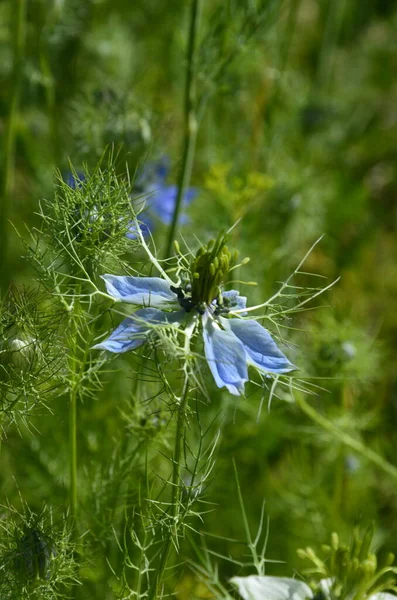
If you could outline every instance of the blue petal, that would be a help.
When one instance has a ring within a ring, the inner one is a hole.
[[[248,379],[246,356],[243,344],[230,332],[221,330],[214,326],[212,322],[203,318],[203,332],[205,355],[209,366],[217,386],[221,388],[225,386],[232,395],[240,395],[244,393],[244,384]]]
[[[93,347],[93,349],[103,349],[115,353],[123,353],[130,350],[135,350],[147,341],[149,333],[153,330],[152,325],[178,323],[185,315],[185,311],[177,311],[169,313],[164,313],[163,311],[153,308],[145,308],[136,311],[132,316],[125,319],[122,322],[112,333],[108,338]]]
[[[168,175],[168,173],[170,169],[170,162],[168,158],[169,157],[164,156],[155,164],[154,171],[155,176],[159,184],[160,183],[164,183]]]
[[[235,585],[241,597],[245,600],[258,600],[262,599],[271,600],[308,600],[314,597],[313,593],[306,583],[295,579],[267,576],[250,575],[246,577],[234,577],[230,580],[233,585]]]
[[[170,290],[170,284],[163,279],[155,277],[144,277],[116,276],[108,274],[102,276],[105,282],[108,294],[117,300],[133,304],[159,307],[172,304],[178,305],[178,299],[176,294]]]
[[[221,317],[220,319],[225,328],[234,334],[242,343],[247,354],[248,362],[261,369],[275,373],[286,373],[296,368],[281,351],[276,344],[267,330],[254,320],[234,319],[226,319]]]
[[[144,237],[148,237],[153,229],[153,222],[149,215],[145,214],[140,214],[139,226],[141,231]],[[131,221],[129,224],[129,228],[125,236],[130,239],[137,239],[138,237],[137,226],[135,221]]]
[[[76,172],[76,175],[70,171],[69,171],[65,173],[64,178],[65,181],[70,188],[75,189],[76,187],[81,185],[81,184],[85,179],[86,178],[84,173],[82,172]]]
[[[238,290],[229,290],[222,293],[223,298],[225,298],[229,301],[231,310],[237,310],[246,309],[247,297],[243,296],[240,296]],[[247,313],[239,313],[243,315]]]
[[[183,201],[185,205],[187,205],[191,203],[197,196],[198,195],[198,191],[197,189],[193,187],[194,188],[187,188],[187,189],[184,194],[184,198]]]
[[[148,187],[148,192],[152,193],[151,199],[149,199],[149,206],[153,213],[161,220],[163,224],[169,225],[172,221],[175,208],[178,189],[177,185],[154,185],[154,184]],[[184,192],[183,205],[187,206],[193,199],[197,195],[197,191],[193,188],[189,188]],[[188,222],[188,218],[183,213],[180,217],[180,223],[182,224]]]

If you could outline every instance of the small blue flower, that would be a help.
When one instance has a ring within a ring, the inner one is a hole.
[[[253,366],[263,372],[279,374],[289,372],[295,368],[278,347],[267,330],[254,320],[241,318],[246,306],[246,299],[236,290],[223,291],[209,302],[196,301],[194,288],[190,284],[180,287],[174,286],[170,281],[157,277],[140,277],[103,275],[108,294],[115,300],[145,307],[124,320],[109,337],[93,347],[119,353],[134,350],[143,345],[157,326],[186,325],[193,316],[198,316],[201,321],[205,356],[216,384],[220,388],[226,387],[230,393],[237,395],[244,394],[244,385],[248,380],[248,366]]]
[[[72,189],[76,189],[76,187],[81,185],[81,181],[82,183],[86,178],[85,174],[83,172],[77,171],[76,173],[70,172],[72,171],[67,171],[64,175],[64,180],[67,185]]]
[[[177,185],[167,184],[167,180],[170,168],[168,159],[164,158],[156,163],[147,165],[144,170],[142,175],[138,178],[137,185],[138,190],[147,197],[147,209],[138,216],[143,225],[141,228],[144,235],[148,235],[153,229],[155,225],[154,219],[158,219],[165,225],[171,224],[176,204],[178,189]],[[182,204],[185,208],[189,205],[197,195],[197,190],[191,187],[186,190],[183,197]],[[132,223],[130,233],[127,235],[132,239],[136,239],[136,226]],[[188,217],[182,213],[180,219],[180,223],[184,224],[188,222]]]

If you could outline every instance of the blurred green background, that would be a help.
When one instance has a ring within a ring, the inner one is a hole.
[[[268,3],[267,15],[255,31],[241,32],[243,1],[226,3],[204,1],[200,24],[197,89],[209,98],[200,127],[191,183],[200,191],[188,211],[190,220],[182,232],[188,241],[205,240],[242,218],[229,243],[252,260],[239,274],[243,280],[256,280],[257,287],[244,289],[253,305],[269,297],[322,234],[326,234],[307,260],[305,271],[325,276],[326,285],[340,275],[340,281],[314,305],[316,310],[300,313],[288,322],[291,358],[307,379],[325,388],[309,399],[319,410],[392,463],[396,463],[397,383],[396,357],[397,309],[397,143],[397,6],[392,0],[295,0]],[[135,172],[137,165],[168,155],[172,165],[168,180],[174,184],[180,167],[189,4],[180,0],[25,0],[3,0],[0,4],[0,94],[2,258],[1,263],[3,294],[9,286],[34,285],[35,271],[21,257],[24,251],[11,223],[24,235],[24,224],[37,225],[38,200],[53,197],[55,169],[93,169],[107,148],[114,146],[117,170]],[[258,420],[261,393],[253,384],[245,398],[236,402],[215,388],[208,419],[223,407],[227,413],[213,481],[206,492],[214,507],[200,527],[214,535],[240,539],[243,535],[232,464],[235,459],[251,525],[257,526],[264,498],[270,529],[267,557],[287,563],[269,566],[269,574],[290,574],[303,568],[295,548],[326,543],[333,529],[348,537],[353,525],[376,520],[376,543],[385,551],[395,550],[397,504],[396,481],[313,425],[292,403],[274,397],[268,413],[266,397]],[[169,442],[142,424],[143,407],[128,400],[134,357],[126,356],[116,364],[123,370],[110,379],[104,389],[79,407],[80,483],[84,500],[85,529],[90,530],[93,558],[86,569],[81,597],[99,597],[113,577],[104,558],[111,538],[105,516],[114,499],[103,491],[113,486],[108,459],[115,452],[121,433],[151,438],[154,452]],[[32,507],[65,505],[67,482],[67,404],[63,396],[51,398],[50,411],[32,415],[30,428],[11,426],[6,429],[0,474],[1,498],[18,504],[18,490]],[[187,567],[179,585],[178,598],[207,597]],[[208,537],[207,544],[221,554],[241,555],[241,546]],[[218,79],[211,79],[211,72],[232,47],[233,59]],[[153,233],[158,248],[165,246],[166,227],[158,225]],[[225,578],[236,573],[234,565],[221,563]],[[128,476],[137,478],[143,467],[139,459]],[[301,276],[300,285],[311,284],[310,277]],[[112,564],[118,565],[117,549],[113,548]]]

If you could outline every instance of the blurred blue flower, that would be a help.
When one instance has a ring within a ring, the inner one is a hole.
[[[248,378],[248,366],[251,365],[261,371],[279,374],[289,372],[295,368],[278,347],[267,330],[254,320],[241,318],[245,308],[247,299],[236,290],[225,291],[208,305],[193,302],[189,283],[185,288],[173,286],[171,282],[157,277],[143,277],[117,276],[108,274],[103,276],[108,294],[115,300],[146,307],[135,312],[132,316],[125,319],[108,338],[93,347],[116,353],[121,353],[136,349],[145,343],[156,326],[184,325],[191,321],[193,315],[198,316],[201,321],[205,356],[216,384],[219,388],[226,387],[230,393],[237,395],[244,394],[244,385]],[[229,318],[234,314],[235,318]]]
[[[76,189],[77,185],[81,185],[79,184],[84,181],[86,178],[85,174],[82,172],[78,171],[74,173],[70,171],[67,171],[63,176],[65,182],[70,188],[75,189]]]
[[[153,221],[149,214],[145,211],[139,214],[139,226],[142,233],[144,237],[148,237],[153,228]],[[131,221],[128,225],[128,230],[126,234],[127,238],[134,240],[138,238],[137,231],[137,225],[135,221]]]
[[[154,228],[156,219],[160,220],[164,225],[170,225],[172,221],[177,199],[178,189],[176,185],[166,183],[170,168],[169,160],[164,156],[160,161],[146,165],[136,184],[136,190],[146,197],[147,207],[139,216],[139,220],[143,225],[142,230],[144,235],[148,235]],[[182,204],[183,207],[187,207],[197,195],[197,189],[190,187],[184,193]],[[188,222],[188,216],[182,212],[179,223],[184,224]],[[133,224],[129,236],[132,240],[136,238],[136,228]]]

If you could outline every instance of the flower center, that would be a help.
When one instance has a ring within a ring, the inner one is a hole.
[[[228,299],[223,298],[222,293],[223,285],[232,266],[236,262],[237,252],[232,254],[225,245],[227,237],[221,233],[216,240],[211,240],[207,245],[200,248],[188,269],[183,271],[181,287],[171,286],[171,290],[177,295],[179,304],[187,313],[194,309],[202,315],[212,305],[213,309],[217,314],[226,313],[235,302]]]
[[[221,233],[216,240],[212,240],[205,246],[199,249],[190,267],[191,297],[192,305],[197,306],[203,304],[207,306],[217,299],[221,297],[221,293],[222,285],[225,281],[234,258],[225,244],[227,239]]]

